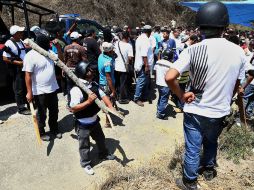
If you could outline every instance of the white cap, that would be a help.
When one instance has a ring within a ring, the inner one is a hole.
[[[149,25],[146,25],[142,28],[145,30],[151,30],[153,28]]]
[[[30,28],[31,33],[32,32],[36,32],[40,30],[40,27],[38,26],[34,26]]]
[[[104,42],[103,41],[102,46],[103,52],[109,52],[113,50],[114,50],[114,45],[112,43]]]
[[[14,25],[10,27],[10,34],[13,35],[17,33],[18,32],[23,32],[25,29],[25,27],[20,27],[16,25]]]
[[[72,32],[70,35],[70,38],[73,40],[75,40],[82,36],[82,35],[75,31],[76,32]]]

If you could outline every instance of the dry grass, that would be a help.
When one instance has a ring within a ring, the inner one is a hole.
[[[176,146],[176,150],[173,156],[168,156],[171,154],[165,154],[165,155],[155,159],[149,163],[135,170],[131,169],[123,169],[117,168],[116,171],[112,171],[112,177],[103,185],[101,189],[104,190],[155,190],[153,189],[159,190],[163,190],[168,189],[172,190],[177,189],[174,182],[175,181],[175,177],[180,175],[181,171],[182,155],[183,147],[179,145],[180,146]]]

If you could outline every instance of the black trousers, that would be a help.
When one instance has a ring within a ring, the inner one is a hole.
[[[21,72],[21,68],[18,68],[16,73],[13,76],[13,90],[15,95],[15,99],[18,109],[18,111],[22,110],[22,109],[26,103],[27,105],[26,96],[26,91],[25,78],[25,74],[22,70]]]
[[[58,100],[57,93],[55,92],[52,93],[39,95],[36,95],[34,96],[35,104],[37,108],[37,114],[38,124],[40,132],[41,135],[45,133],[45,129],[43,128],[46,126],[47,108],[49,111],[49,118],[48,123],[50,130],[50,132],[55,133],[59,132],[58,131],[58,122],[57,124],[58,116]]]
[[[128,100],[129,98],[128,87],[127,89],[128,85],[128,73],[126,72],[121,72],[115,71],[116,87],[117,93],[118,91],[119,100]]]
[[[98,148],[99,154],[99,158],[104,158],[108,153],[108,151],[105,145],[105,136],[101,128],[99,121],[93,125],[87,126],[83,126],[78,122],[76,122],[77,127],[77,131],[79,143],[80,162],[81,166],[82,167],[86,167],[86,166],[91,164],[90,151],[90,135],[94,141],[95,141]]]

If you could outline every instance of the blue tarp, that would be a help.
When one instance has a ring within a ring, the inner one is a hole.
[[[245,1],[221,1],[227,6],[228,10],[230,19],[230,23],[235,24],[239,24],[244,26],[253,27],[254,27],[253,23],[254,21],[254,0],[249,0]],[[188,7],[195,11],[197,11],[200,6],[207,2],[201,2],[198,1],[194,2],[181,2],[180,4],[184,6]]]

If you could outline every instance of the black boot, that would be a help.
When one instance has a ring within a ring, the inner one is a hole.
[[[206,179],[204,180],[210,181],[217,176],[217,171],[213,168],[215,167],[205,167],[203,173],[202,173],[204,178]]]
[[[198,190],[197,184],[197,180],[188,180],[184,178],[178,178],[177,180],[176,178],[176,183],[177,187],[181,189],[182,190]]]

